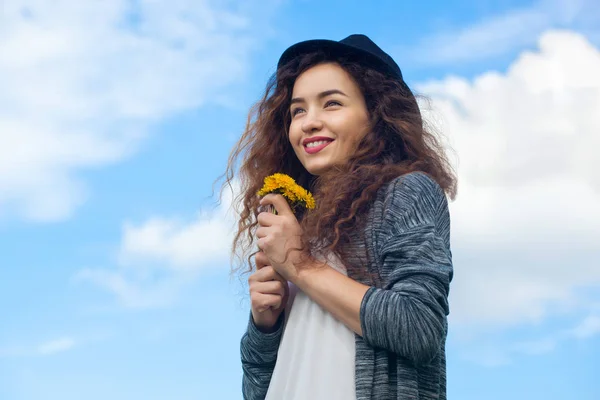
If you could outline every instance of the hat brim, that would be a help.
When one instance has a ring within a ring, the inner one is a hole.
[[[399,80],[404,88],[414,97],[412,91],[408,86],[400,73],[392,68],[381,59],[367,51],[346,44],[331,40],[321,39],[315,39],[297,43],[291,46],[283,52],[278,62],[277,68],[278,70],[293,60],[303,55],[318,51],[323,51],[334,59],[338,57],[344,56],[360,60],[361,63],[387,75],[395,78]]]

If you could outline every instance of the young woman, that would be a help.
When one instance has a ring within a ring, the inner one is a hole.
[[[453,271],[450,246],[450,223],[446,196],[454,197],[456,180],[437,138],[425,129],[415,97],[405,83],[397,63],[365,35],[353,35],[340,41],[315,40],[298,43],[284,52],[262,100],[252,109],[247,128],[232,154],[228,167],[228,183],[233,176],[233,165],[243,152],[240,174],[243,207],[233,248],[247,254],[252,245],[260,250],[248,256],[251,311],[248,327],[241,341],[244,399],[446,399],[445,342],[447,333],[448,293]],[[265,177],[277,172],[288,174],[315,196],[316,209],[294,214],[281,194],[256,197]],[[261,207],[273,205],[278,213],[260,212]]]

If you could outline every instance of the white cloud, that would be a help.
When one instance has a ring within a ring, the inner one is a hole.
[[[135,226],[130,223],[125,223],[121,250],[121,263],[125,265],[161,262],[175,269],[194,269],[223,260],[228,255],[231,243],[229,241],[232,229],[232,224],[226,224],[220,212],[213,215],[202,213],[190,223],[174,218],[154,217],[139,226]]]
[[[557,344],[557,339],[550,337],[532,341],[519,342],[513,345],[512,349],[514,353],[519,353],[529,355],[540,355],[548,353],[552,351],[556,348]]]
[[[259,3],[252,1],[234,5],[205,0],[182,0],[167,2],[115,0],[84,2],[74,0],[44,1],[11,0],[2,4],[3,17],[0,29],[0,182],[0,208],[3,214],[31,220],[50,221],[66,218],[89,196],[85,183],[78,175],[80,171],[117,162],[135,152],[151,124],[182,111],[201,106],[210,101],[223,103],[224,89],[245,78],[250,55],[269,27],[266,23],[277,1]]]
[[[239,209],[234,208],[233,198],[239,196],[239,182],[232,181],[233,192],[228,187],[224,190],[222,200],[218,208],[210,211],[202,210],[193,221],[186,222],[180,218],[152,217],[140,224],[125,223],[116,262],[118,268],[104,269],[84,268],[75,275],[74,280],[78,282],[91,282],[113,293],[122,305],[129,308],[150,308],[167,306],[175,303],[186,286],[192,283],[201,271],[217,268],[223,268],[229,260],[230,251],[234,230],[237,226],[234,214],[239,213]]]
[[[524,356],[540,356],[553,351],[559,343],[559,338],[549,336],[537,340],[521,341],[507,345],[497,338],[476,342],[463,347],[462,357],[474,363],[487,367],[495,367],[509,365],[513,363],[515,359]]]
[[[112,293],[122,307],[139,309],[158,308],[168,306],[176,302],[181,291],[191,280],[187,279],[181,274],[177,275],[170,273],[166,275],[162,274],[158,279],[147,271],[145,274],[138,271],[129,271],[121,269],[110,269],[84,268],[75,274],[73,281],[77,283],[91,283]]]
[[[567,329],[562,329],[553,333],[549,328],[550,333],[543,337],[531,340],[523,340],[510,343],[498,337],[486,338],[480,338],[473,342],[469,339],[469,346],[463,346],[463,357],[477,364],[489,367],[493,367],[511,364],[518,358],[524,356],[541,356],[553,351],[560,345],[576,340],[587,339],[595,335],[600,334],[600,317],[594,313],[591,313],[573,328]],[[515,336],[523,336],[522,332],[521,334]]]
[[[585,319],[577,326],[570,332],[572,336],[581,339],[588,338],[600,334],[600,316],[594,315],[590,315]]]
[[[517,49],[533,46],[539,36],[548,29],[565,27],[576,28],[592,35],[597,33],[597,25],[600,20],[600,14],[594,1],[590,0],[541,0],[530,5],[508,10],[500,14],[489,16],[470,25],[443,29],[423,38],[413,48],[397,50],[407,55],[401,59],[409,58],[411,63],[432,65],[471,62],[496,57]]]
[[[41,344],[38,348],[38,353],[41,355],[50,355],[66,351],[72,349],[76,344],[75,340],[66,336],[65,338],[62,338]]]
[[[456,202],[451,205],[456,276],[452,288],[452,321],[467,326],[506,326],[519,323],[539,321],[550,314],[564,312],[573,307],[586,307],[576,293],[577,288],[587,286],[597,291],[600,286],[600,242],[600,160],[597,155],[600,142],[600,52],[581,35],[567,31],[549,31],[540,37],[538,52],[523,52],[504,74],[491,72],[480,75],[471,81],[457,77],[421,84],[418,89],[431,97],[434,111],[430,116],[449,139],[458,157],[459,191]]]
[[[0,358],[5,357],[30,357],[49,356],[70,350],[81,344],[78,341],[71,337],[66,336],[41,343],[37,345],[31,345],[23,346],[23,345],[4,347],[0,347]]]
[[[480,365],[487,367],[495,367],[508,365],[512,364],[515,360],[524,356],[541,356],[551,352],[560,344],[560,338],[549,336],[537,340],[521,341],[510,344],[503,343],[501,339],[495,338],[483,341],[470,342],[468,346],[461,347],[461,357],[474,363]]]

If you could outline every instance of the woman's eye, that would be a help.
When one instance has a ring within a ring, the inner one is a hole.
[[[333,106],[341,106],[341,104],[337,101],[331,100],[326,103],[326,107]]]
[[[291,113],[293,117],[294,116],[296,115],[301,111],[302,111],[304,110],[300,108],[297,108],[293,109]]]

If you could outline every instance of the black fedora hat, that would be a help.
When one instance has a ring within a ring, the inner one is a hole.
[[[295,44],[286,49],[281,56],[278,62],[278,69],[300,56],[320,50],[323,51],[334,59],[341,56],[347,56],[358,60],[366,66],[400,80],[404,87],[412,94],[403,78],[402,73],[397,63],[368,37],[362,34],[353,34],[339,41],[319,39],[303,41]]]

